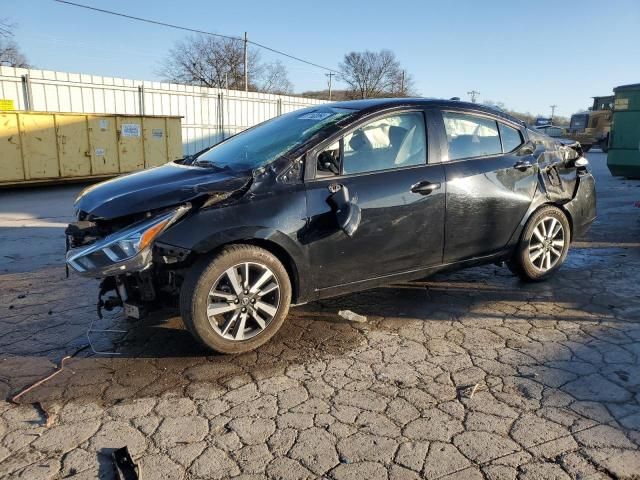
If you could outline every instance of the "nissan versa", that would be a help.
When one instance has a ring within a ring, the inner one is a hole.
[[[284,323],[289,306],[403,280],[422,278],[437,271],[503,261],[524,280],[535,281],[550,277],[564,262],[571,240],[584,232],[595,218],[595,183],[577,144],[565,145],[529,128],[518,120],[490,107],[456,101],[416,99],[376,99],[328,104],[289,113],[237,134],[198,154],[158,167],[117,178],[86,188],[76,200],[77,220],[66,229],[68,245],[67,263],[80,274],[101,279],[99,309],[122,306],[127,316],[138,318],[154,308],[178,303],[185,325],[196,338],[215,351],[230,353],[249,351],[268,341]]]

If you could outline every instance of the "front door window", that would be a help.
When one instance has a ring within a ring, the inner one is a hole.
[[[317,165],[317,177],[365,173],[426,164],[427,157],[426,150],[426,139],[424,115],[420,112],[407,112],[378,119],[359,127],[324,149],[318,154]]]

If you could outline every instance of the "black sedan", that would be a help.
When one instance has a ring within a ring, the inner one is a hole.
[[[76,200],[78,221],[68,226],[68,265],[85,276],[102,278],[100,308],[123,307],[126,314],[137,319],[154,308],[178,304],[186,326],[197,339],[216,351],[232,353],[252,350],[270,339],[285,321],[289,306],[403,280],[422,278],[437,271],[503,261],[524,280],[535,281],[550,277],[563,263],[572,239],[584,232],[596,217],[594,180],[579,152],[529,128],[513,117],[490,108],[464,102],[417,99],[378,99],[327,104],[283,115],[234,136],[192,157],[88,187]]]

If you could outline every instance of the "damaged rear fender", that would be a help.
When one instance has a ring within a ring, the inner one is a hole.
[[[532,203],[513,234],[509,242],[509,246],[515,245],[519,240],[525,225],[531,216],[538,210],[544,206],[551,205],[558,207],[566,214],[571,228],[571,241],[585,232],[596,217],[595,190],[595,182],[593,176],[588,173],[577,176],[575,188],[573,188],[565,196],[559,197],[555,197],[549,194],[545,188],[545,185],[540,181],[536,189]]]

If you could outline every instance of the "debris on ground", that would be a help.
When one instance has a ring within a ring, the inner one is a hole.
[[[484,385],[480,386],[480,383],[475,383],[477,384],[463,386],[458,388],[459,398],[465,397],[472,400],[476,392],[480,390],[483,390],[487,387]]]
[[[40,411],[42,415],[45,419],[44,428],[51,428],[55,423],[57,419],[57,413],[56,409],[50,409],[46,408],[42,402],[35,402],[33,405],[36,409]]]
[[[339,316],[349,321],[360,323],[363,323],[367,321],[367,317],[356,313],[350,310],[340,310],[338,313]]]
[[[470,399],[472,399],[479,385],[477,382],[473,387],[469,396]]]
[[[117,480],[140,480],[140,471],[138,465],[135,464],[126,446],[121,448],[114,450],[112,454],[112,458],[115,469]]]
[[[18,405],[18,399],[25,394],[35,388],[41,385],[63,371],[66,359],[67,360],[73,357],[69,355],[64,357],[61,361],[59,368],[51,374],[25,388],[17,394],[11,398],[11,402]]]

